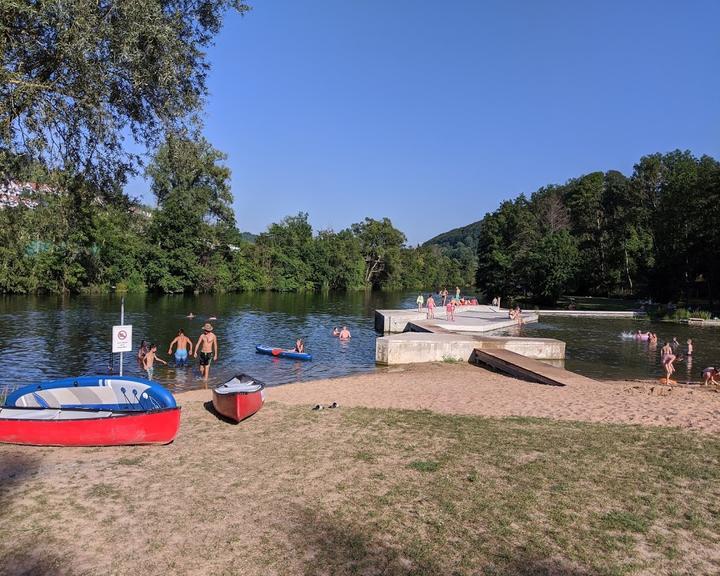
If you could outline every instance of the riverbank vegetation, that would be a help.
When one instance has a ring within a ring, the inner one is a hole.
[[[21,205],[0,210],[0,292],[15,293],[104,291],[213,292],[272,290],[278,291],[387,289],[394,290],[471,284],[474,270],[472,262],[459,260],[436,246],[409,248],[404,234],[387,219],[378,220],[367,218],[341,231],[325,230],[314,232],[304,212],[270,225],[266,232],[254,237],[241,234],[235,223],[230,186],[230,171],[223,163],[225,156],[201,137],[188,138],[175,133],[167,138],[146,170],[158,208],[147,208],[121,194],[100,193],[90,182],[69,178],[61,172],[47,174],[35,163],[15,162],[14,175],[49,183],[53,192],[35,195],[32,207]]]
[[[700,298],[713,302],[720,298],[720,222],[720,162],[709,156],[695,157],[690,152],[675,151],[670,153],[645,156],[636,164],[630,178],[617,171],[595,172],[572,179],[564,184],[543,187],[529,197],[524,195],[506,202],[480,222],[477,243],[477,286],[489,294],[530,297],[536,301],[554,303],[563,294],[601,295],[648,295],[665,300]]]
[[[666,428],[550,421],[546,419],[451,416],[429,412],[350,408],[317,412],[273,402],[241,426],[229,426],[208,412],[201,401],[183,401],[183,426],[175,443],[164,447],[54,449],[0,446],[0,473],[5,480],[0,498],[0,527],[7,536],[0,541],[0,558],[8,573],[100,573],[285,574],[492,575],[717,574],[720,564],[716,543],[720,533],[717,497],[719,476],[720,442],[714,436]],[[168,506],[168,486],[176,496]],[[35,545],[41,532],[42,550]]]

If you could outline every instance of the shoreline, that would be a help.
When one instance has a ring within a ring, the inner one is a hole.
[[[298,406],[328,405],[337,401],[340,406],[408,410],[427,410],[443,414],[470,415],[496,418],[515,417],[534,417],[558,420],[663,426],[698,430],[708,433],[720,432],[720,390],[716,387],[682,384],[670,386],[650,381],[617,380],[599,381],[593,385],[551,386],[527,382],[467,364],[432,363],[410,365],[337,378],[306,381],[266,387],[266,401]],[[210,401],[212,397],[211,388],[177,393],[178,402]]]

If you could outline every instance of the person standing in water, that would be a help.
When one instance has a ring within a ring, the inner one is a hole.
[[[163,364],[167,365],[167,362],[156,356],[157,350],[157,346],[153,344],[149,348],[149,349],[143,358],[142,364],[147,373],[148,380],[152,380],[154,371],[154,362],[157,361]]]
[[[192,355],[193,351],[193,345],[190,339],[185,334],[183,329],[179,329],[176,338],[169,344],[168,354],[171,355],[172,353],[173,346],[176,346],[175,357],[175,365],[178,367],[186,366],[189,355]]]
[[[351,334],[347,327],[348,326],[343,326],[343,327],[339,335],[339,339],[342,340],[347,340],[351,338]]]
[[[218,345],[217,338],[213,333],[213,326],[207,322],[202,328],[203,333],[199,338],[195,347],[195,352],[194,357],[200,357],[200,371],[204,380],[207,381],[209,377],[209,371],[211,360],[217,361],[218,357]]]

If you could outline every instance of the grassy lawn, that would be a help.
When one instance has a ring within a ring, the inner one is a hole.
[[[422,412],[339,408],[320,412],[273,403],[239,427],[218,421],[198,403],[185,406],[181,436],[171,446],[112,449],[67,449],[0,447],[0,565],[11,573],[296,574],[483,575],[720,574],[720,439],[671,429],[558,422],[536,419],[492,419]]]

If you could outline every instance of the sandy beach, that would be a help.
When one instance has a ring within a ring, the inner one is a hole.
[[[321,575],[460,576],[499,574],[511,576],[563,576],[716,574],[720,571],[718,499],[720,495],[720,441],[712,434],[719,429],[720,394],[706,390],[673,389],[640,383],[600,383],[592,389],[551,387],[519,381],[467,365],[437,364],[396,369],[333,380],[300,383],[268,389],[266,407],[242,424],[229,424],[212,413],[209,389],[178,394],[183,411],[179,435],[171,445],[98,448],[59,448],[0,445],[0,574],[113,574],[293,576]],[[335,401],[341,407],[314,412],[311,406]]]
[[[304,382],[269,388],[267,394],[269,400],[295,405],[309,405],[339,403],[344,406],[421,410],[427,410],[447,414],[461,414],[494,417],[520,416],[548,418],[562,420],[667,426],[695,429],[711,433],[720,432],[720,394],[716,387],[688,386],[665,386],[655,382],[599,381],[595,384],[555,387],[522,381],[466,364],[424,364],[381,370],[374,373],[335,379]],[[193,391],[178,395],[183,401],[210,400],[210,391]]]

